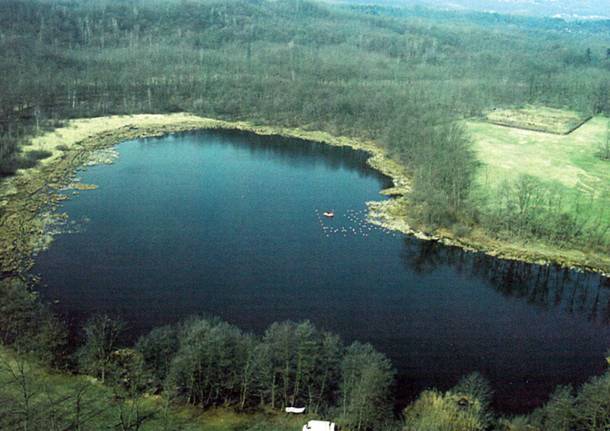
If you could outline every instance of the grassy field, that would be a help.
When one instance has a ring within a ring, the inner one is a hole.
[[[502,213],[501,205],[503,191],[508,183],[514,186],[525,177],[531,177],[553,193],[554,201],[549,205],[548,200],[543,213],[536,205],[532,206],[533,216],[546,220],[549,210],[567,214],[582,223],[589,237],[579,239],[577,235],[558,249],[568,261],[589,260],[584,254],[590,253],[587,245],[593,239],[597,245],[588,262],[606,269],[609,255],[607,248],[610,240],[610,163],[598,157],[599,146],[606,138],[609,119],[598,115],[570,133],[564,135],[528,130],[522,128],[501,126],[484,121],[470,121],[465,124],[474,142],[476,154],[483,165],[477,177],[478,193],[487,209],[496,208],[496,213]],[[537,245],[529,244],[548,254],[555,247],[537,239]],[[545,117],[548,109],[541,109],[541,118]],[[571,251],[580,253],[572,256]]]
[[[486,120],[491,123],[498,125],[517,128],[556,134],[568,134],[577,128],[586,121],[589,117],[574,111],[564,110],[546,107],[541,107],[528,106],[518,109],[506,109],[490,111],[486,115]]]
[[[124,399],[116,394],[112,389],[89,377],[50,372],[0,346],[0,429],[15,429],[46,430],[75,429],[77,413],[81,430],[100,430],[133,429],[139,418],[143,418],[139,430],[230,431],[300,431],[304,423],[311,418],[304,415],[299,417],[269,413],[247,414],[221,408],[204,412],[194,408],[168,408],[159,396],[145,396],[136,400]]]
[[[505,179],[513,179],[523,174],[528,174],[546,181],[553,181],[569,189],[578,190],[584,194],[599,197],[610,192],[610,165],[596,156],[599,143],[605,139],[608,119],[603,117],[595,117],[569,135],[559,135],[499,126],[485,122],[468,121],[467,126],[475,145],[475,149],[484,166],[480,173],[479,180],[483,185],[496,184]]]

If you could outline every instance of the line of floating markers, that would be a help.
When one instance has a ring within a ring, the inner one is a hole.
[[[367,219],[368,209],[363,209],[359,210],[349,209],[343,214],[335,213],[334,218],[328,218],[323,215],[324,212],[315,208],[315,213],[318,219],[319,225],[326,237],[333,235],[341,235],[345,237],[349,235],[367,237],[374,232],[381,232],[396,237],[397,233],[387,228],[370,223]]]

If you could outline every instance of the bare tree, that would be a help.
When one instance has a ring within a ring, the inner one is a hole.
[[[24,359],[20,358],[12,360],[3,357],[0,361],[0,371],[5,380],[1,383],[15,393],[11,400],[12,407],[8,407],[6,411],[6,419],[8,423],[1,423],[0,425],[10,427],[9,429],[28,431],[33,428],[34,408],[34,399],[36,392],[34,385],[35,380],[31,368]]]

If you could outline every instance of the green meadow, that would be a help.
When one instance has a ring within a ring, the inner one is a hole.
[[[527,130],[527,125],[520,123],[520,119],[527,118],[528,123],[556,130],[565,130],[573,126],[576,118],[583,118],[570,110],[562,116],[555,110],[539,108],[540,115],[536,117],[534,108],[528,107],[525,115],[514,109],[510,127],[492,123],[487,120],[471,120],[466,123],[477,157],[481,164],[475,180],[476,186],[473,193],[482,209],[482,222],[488,229],[498,230],[500,236],[511,237],[517,234],[517,241],[535,242],[547,246],[558,246],[565,251],[574,250],[586,253],[596,253],[603,258],[610,246],[610,163],[600,156],[600,149],[607,140],[609,118],[600,115],[592,118],[568,134],[564,134]],[[543,232],[548,228],[548,235]]]

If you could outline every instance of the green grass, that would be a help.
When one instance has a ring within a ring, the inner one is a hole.
[[[88,376],[79,376],[50,371],[0,346],[0,429],[24,429],[49,431],[59,429],[71,429],[76,416],[77,394],[81,391],[80,404],[81,427],[85,430],[108,430],[121,429],[121,415],[133,423],[136,417],[135,413],[136,407],[145,419],[139,429],[154,431],[167,430],[208,431],[300,431],[304,423],[311,418],[305,415],[296,417],[274,412],[260,413],[241,413],[221,408],[205,411],[196,408],[171,406],[169,409],[160,396],[141,396],[137,400],[117,398],[111,388]],[[29,408],[25,408],[27,397]],[[25,427],[27,413],[28,428]]]
[[[575,233],[570,241],[559,244],[546,243],[545,238],[515,238],[514,240],[536,241],[540,251],[550,252],[546,246],[564,250],[580,250],[583,254],[591,251],[588,244],[595,244],[597,256],[606,262],[600,265],[605,268],[607,264],[607,247],[610,242],[610,231],[603,228],[610,225],[610,163],[598,157],[599,145],[606,140],[608,117],[596,116],[568,135],[561,135],[501,126],[482,121],[470,121],[465,124],[473,140],[476,153],[483,166],[477,176],[477,197],[482,198],[483,210],[491,213],[502,214],[502,195],[507,183],[514,185],[525,176],[532,177],[554,194],[554,201],[543,209],[533,208],[542,220],[547,220],[549,208],[559,214],[565,214],[583,223],[583,233]]]
[[[490,111],[486,115],[486,120],[492,124],[529,130],[558,134],[568,134],[577,128],[586,121],[589,117],[583,114],[573,111],[537,106],[525,106],[527,107],[516,109],[506,109]]]
[[[608,119],[603,117],[595,117],[580,128],[568,135],[561,136],[552,134],[498,126],[484,122],[468,121],[467,126],[474,143],[477,154],[484,167],[479,172],[478,182],[484,186],[497,185],[504,180],[516,179],[521,175],[530,175],[549,182],[553,182],[569,190],[576,190],[587,196],[607,199],[610,192],[610,165],[596,156],[599,143],[605,139]]]

